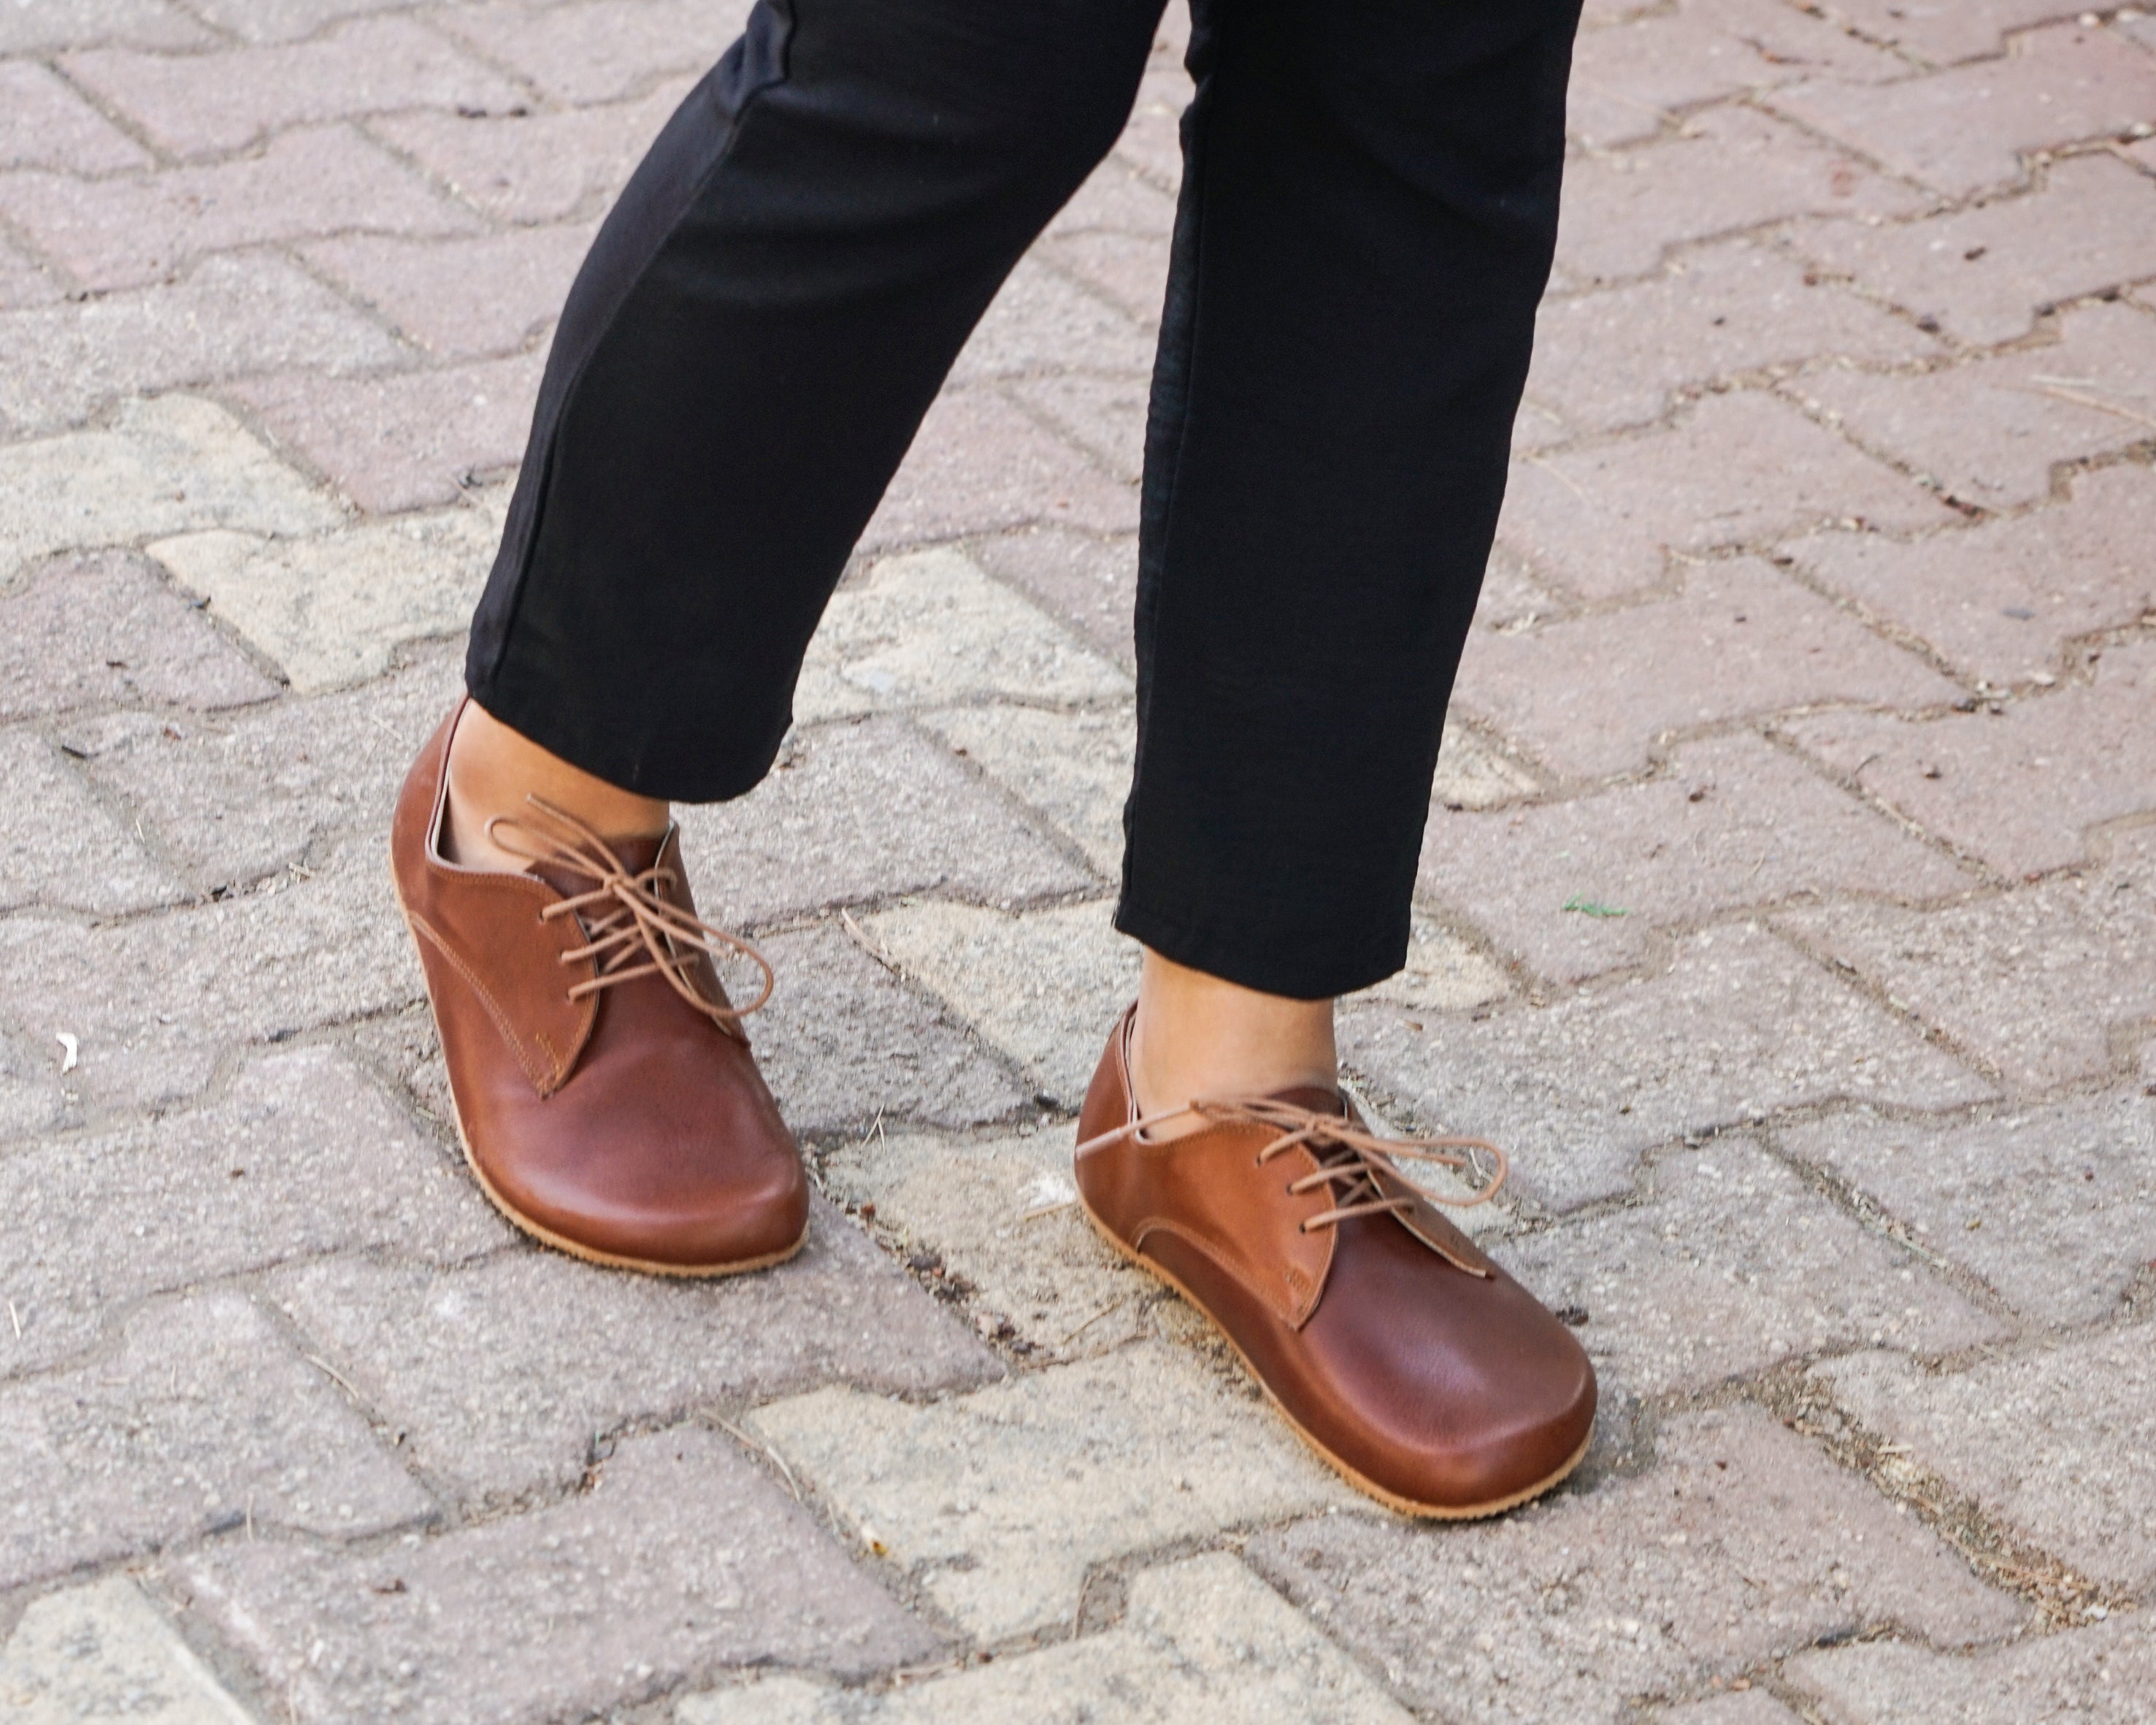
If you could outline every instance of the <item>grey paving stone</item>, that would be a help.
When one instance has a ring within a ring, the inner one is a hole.
[[[1106,881],[1120,877],[1123,851],[1121,811],[1130,785],[1135,736],[1135,713],[1127,707],[1098,711],[1060,711],[998,704],[949,709],[924,715],[922,722],[961,755],[973,760],[1013,795],[1033,807],[1081,848],[1097,874]]]
[[[1143,378],[1151,371],[1155,339],[1137,320],[1074,284],[1068,278],[1038,260],[1028,259],[1016,267],[971,336],[953,367],[952,378],[962,384],[1074,368]]]
[[[1496,1725],[1563,1720],[1591,1725],[1631,1719],[1631,1701],[1698,1687],[1829,1635],[1893,1625],[1947,1645],[1998,1638],[2025,1615],[2016,1600],[1984,1588],[1943,1542],[1756,1408],[1741,1406],[1674,1417],[1662,1428],[1652,1469],[1499,1521],[1430,1529],[1358,1516],[1321,1518],[1258,1537],[1246,1550],[1251,1562],[1334,1636],[1387,1675],[1408,1705]]]
[[[1781,1127],[1775,1135],[1787,1151],[1830,1170],[1909,1227],[1923,1248],[1979,1275],[2018,1310],[2048,1325],[2079,1326],[2111,1316],[2156,1254],[2156,1099],[2132,1089],[1946,1123],[1903,1122],[1867,1109]]]
[[[802,723],[873,712],[997,698],[1060,704],[1124,703],[1130,694],[1129,680],[1121,671],[1075,641],[1048,615],[987,575],[963,552],[942,547],[881,560],[835,594],[810,646],[794,698],[795,718]]]
[[[1899,1356],[1860,1354],[1816,1368],[1838,1401],[1871,1429],[1907,1446],[1913,1457],[1974,1495],[1984,1507],[2086,1574],[2138,1589],[2156,1575],[2156,1354],[2148,1326],[2138,1324],[1980,1361],[1964,1372],[1933,1373]]]
[[[947,754],[899,718],[819,726],[791,738],[772,775],[749,796],[735,802],[684,810],[680,818],[700,904],[706,916],[729,927],[768,921],[818,908],[936,890],[997,905],[1084,889],[1091,878]]]
[[[0,851],[0,910],[31,904],[113,914],[174,902],[186,896],[185,888],[93,795],[61,754],[43,738],[26,729],[0,730],[0,779],[8,787],[13,817],[37,842]]]
[[[1788,1681],[1814,1702],[1824,1725],[1899,1725],[1899,1722],[1935,1718],[1973,1725],[2139,1725],[2156,1686],[2156,1623],[2146,1609],[2113,1620],[1963,1657],[1894,1640],[1800,1654],[1784,1667]]]
[[[793,1261],[766,1274],[702,1282],[623,1275],[536,1249],[515,1250],[449,1271],[352,1255],[294,1267],[271,1281],[268,1291],[385,1424],[403,1433],[412,1462],[469,1504],[554,1495],[573,1489],[589,1463],[594,1440],[620,1428],[672,1425],[697,1409],[721,1410],[836,1381],[907,1395],[978,1385],[1001,1375],[994,1357],[843,1217],[819,1202],[813,1213],[811,1244]]]
[[[1626,1190],[1639,1153],[1652,1146],[1842,1095],[1932,1110],[1982,1098],[1991,1088],[1872,1003],[1754,925],[1696,933],[1678,942],[1671,967],[1657,976],[1573,994],[1545,1007],[1522,1002],[1468,1020],[1431,1017],[1418,1032],[1398,1010],[1362,1009],[1342,1016],[1342,1045],[1345,1062],[1445,1129],[1494,1138],[1514,1155],[1517,1187],[1545,1204],[1565,1208]]]
[[[1111,1023],[1135,994],[1139,955],[1136,944],[1114,933],[1107,904],[1086,903],[1014,915],[970,905],[923,899],[865,917],[861,925],[904,972],[938,994],[952,1011],[1014,1060],[1040,1093],[1073,1110],[1082,1099]]]
[[[924,1407],[834,1388],[767,1406],[748,1418],[749,1429],[773,1444],[867,1547],[880,1546],[963,1628],[984,1640],[1073,1622],[1087,1568],[1117,1556],[1355,1501],[1240,1379],[1229,1382],[1186,1349],[1149,1341],[1101,1358],[1077,1361]]]
[[[223,1688],[133,1581],[122,1576],[44,1595],[28,1606],[0,1653],[0,1696],[7,1697],[17,1725],[75,1725],[75,1722],[126,1719],[132,1725],[252,1725],[248,1715]]]
[[[1230,1555],[1213,1552],[1143,1571],[1132,1582],[1127,1613],[1109,1631],[860,1698],[787,1676],[687,1699],[675,1711],[676,1725],[1006,1725],[1006,1722],[1142,1721],[1149,1725],[1299,1725],[1315,1719],[1346,1725],[1406,1725],[1409,1717],[1371,1679]]]
[[[1800,1717],[1763,1690],[1748,1688],[1740,1692],[1728,1693],[1652,1711],[1647,1717],[1670,1725],[1800,1725]]]
[[[391,891],[378,842],[321,865],[308,880],[270,881],[249,893],[148,918],[93,928],[50,913],[23,913],[0,923],[0,1014],[41,1043],[62,1028],[80,1038],[81,1063],[67,1084],[93,1108],[165,1107],[199,1092],[228,1051],[405,1006],[423,996],[419,970]]]
[[[400,8],[405,0],[194,0],[195,10],[205,18],[249,42],[280,42],[299,40],[315,34],[326,25],[352,16]]]
[[[360,683],[386,671],[398,649],[413,641],[462,635],[494,558],[501,526],[491,508],[467,505],[354,526],[316,538],[281,539],[222,529],[155,541],[147,549],[184,587],[208,599],[209,611],[280,667],[300,693],[318,693]]]
[[[298,1721],[506,1725],[586,1716],[714,1678],[726,1666],[770,1663],[858,1676],[932,1655],[938,1644],[847,1560],[803,1511],[725,1439],[692,1426],[623,1440],[589,1493],[531,1514],[359,1554],[290,1541],[227,1542],[176,1566],[192,1606],[250,1661]]]
[[[462,692],[460,653],[429,652],[403,672],[358,688],[318,697],[297,696],[239,713],[175,721],[136,712],[76,719],[59,728],[61,739],[109,795],[135,811],[146,832],[205,888],[246,883],[331,852],[336,840],[350,839],[359,847],[385,845],[391,806],[410,761]]]
[[[123,404],[110,427],[0,446],[0,583],[25,565],[59,551],[136,543],[157,536],[217,527],[264,533],[307,533],[335,526],[341,512],[275,460],[222,408],[192,397],[170,396]]]
[[[293,262],[274,255],[213,256],[182,280],[0,316],[0,342],[11,358],[0,378],[0,412],[20,431],[56,429],[80,421],[110,399],[218,379],[243,371],[298,363],[327,371],[395,364],[406,357],[400,344]]]
[[[1070,1163],[1075,1130],[1065,1125],[1018,1129],[986,1140],[909,1134],[875,1135],[827,1153],[821,1166],[826,1191],[861,1212],[901,1256],[933,1252],[947,1272],[971,1285],[977,1321],[1008,1322],[1039,1355],[1070,1357],[1107,1352],[1147,1331],[1161,1285],[1126,1264],[1097,1237],[1077,1206]]]
[[[48,564],[0,600],[0,720],[44,715],[87,705],[141,702],[211,709],[264,700],[277,687],[216,631],[195,608],[170,590],[140,557],[107,551],[69,556]]]
[[[2114,834],[2108,859],[2088,870],[2052,877],[2041,883],[1926,913],[1876,904],[1785,913],[1779,920],[1821,950],[1885,988],[1892,997],[1995,1064],[2010,1084],[2035,1089],[2106,1073],[2115,1064],[2114,1035],[2128,1036],[2156,1013],[2156,828],[2143,826]]]
[[[1578,1334],[1599,1362],[1638,1394],[1649,1397],[1704,1389],[1727,1378],[1756,1373],[1789,1358],[1867,1342],[1917,1353],[1939,1353],[2006,1336],[1999,1325],[1937,1277],[1919,1259],[1881,1240],[1813,1190],[1748,1135],[1732,1135],[1701,1151],[1672,1150],[1652,1160],[1641,1203],[1505,1243],[1498,1249],[1511,1268],[1551,1306],[1585,1310],[1589,1320]]]
[[[1931,899],[1974,888],[1981,879],[1765,739],[1746,733],[1676,746],[1661,777],[1576,798],[1485,814],[1432,811],[1419,870],[1424,891],[1492,936],[1499,948],[1545,978],[1571,982],[1650,959],[1671,928],[1750,904],[1855,894]]]
[[[1030,1099],[1014,1077],[920,994],[906,987],[839,927],[825,922],[811,929],[763,938],[757,943],[779,975],[772,1002],[747,1025],[761,1067],[791,1129],[803,1137],[860,1133],[884,1120],[961,1127],[1004,1118]]]
[[[12,1220],[1,1295],[13,1304],[13,1330],[0,1332],[0,1376],[46,1364],[94,1344],[107,1325],[146,1296],[324,1252],[366,1248],[450,1263],[505,1243],[509,1234],[443,1147],[427,1140],[376,1085],[333,1049],[304,1048],[270,1053],[241,1069],[223,1096],[201,1109],[112,1132],[49,1139],[0,1157],[0,1201]]]
[[[346,1537],[382,1531],[429,1515],[432,1501],[391,1457],[339,1388],[297,1353],[270,1320],[239,1292],[216,1290],[154,1304],[136,1312],[114,1350],[74,1369],[0,1387],[0,1429],[9,1455],[12,1502],[0,1516],[0,1585],[11,1587],[171,1542],[249,1526]]]

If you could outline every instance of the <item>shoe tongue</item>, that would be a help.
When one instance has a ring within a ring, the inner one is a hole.
[[[1299,1086],[1272,1093],[1270,1099],[1283,1102],[1317,1114],[1345,1117],[1348,1110],[1341,1094],[1333,1089],[1320,1086]]]
[[[606,843],[629,874],[639,874],[654,865],[665,843],[665,835],[607,840]],[[566,899],[588,892],[598,883],[598,878],[580,869],[555,862],[535,862],[526,871],[543,881]]]

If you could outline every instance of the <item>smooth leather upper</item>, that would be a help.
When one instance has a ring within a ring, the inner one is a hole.
[[[808,1188],[798,1151],[756,1067],[746,1036],[691,1006],[657,975],[618,982],[572,999],[571,988],[597,978],[595,960],[567,957],[590,938],[578,915],[541,913],[591,883],[539,866],[519,875],[455,867],[439,854],[449,744],[462,705],[437,730],[408,775],[393,819],[392,862],[399,895],[418,939],[458,1115],[472,1160],[495,1194],[519,1217],[589,1252],[669,1269],[710,1269],[776,1257],[799,1242],[806,1225]],[[661,863],[673,871],[668,895],[693,914],[675,831],[614,847],[631,871]],[[708,960],[698,961],[696,981],[724,1002]]]
[[[1501,1503],[1556,1476],[1578,1452],[1593,1425],[1597,1383],[1585,1352],[1562,1322],[1424,1203],[1409,1224],[1389,1213],[1357,1216],[1306,1230],[1301,1226],[1334,1202],[1324,1182],[1296,1195],[1288,1187],[1320,1166],[1317,1153],[1301,1144],[1260,1163],[1259,1156],[1280,1132],[1263,1125],[1229,1121],[1160,1142],[1131,1135],[1086,1150],[1075,1161],[1075,1182],[1090,1211],[1127,1246],[1171,1274],[1225,1331],[1290,1416],[1324,1449],[1383,1492],[1441,1511]],[[1113,1032],[1081,1113],[1081,1145],[1133,1122],[1127,1013]],[[1332,1091],[1295,1090],[1281,1099],[1328,1114],[1343,1108]]]

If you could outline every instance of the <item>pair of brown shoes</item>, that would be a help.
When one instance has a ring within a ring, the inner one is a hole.
[[[519,1227],[551,1245],[603,1264],[706,1277],[755,1269],[789,1258],[806,1239],[808,1187],[799,1154],[754,1063],[739,1017],[719,984],[712,954],[754,951],[696,918],[674,832],[661,840],[611,843],[551,809],[496,827],[497,838],[532,859],[521,875],[458,868],[441,855],[447,759],[460,706],[413,764],[394,813],[391,855],[397,889],[419,947],[467,1159],[486,1194]],[[1330,1089],[1194,1105],[1204,1125],[1163,1142],[1137,1114],[1127,1066],[1131,1017],[1116,1024],[1081,1113],[1075,1175],[1084,1209],[1111,1246],[1180,1291],[1219,1327],[1305,1442],[1361,1490],[1414,1516],[1467,1518],[1533,1498],[1565,1476],[1584,1455],[1596,1404],[1594,1372],[1571,1332],[1460,1233],[1399,1164],[1402,1154],[1467,1166],[1471,1141],[1382,1141]]]

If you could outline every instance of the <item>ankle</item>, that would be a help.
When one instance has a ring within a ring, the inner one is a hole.
[[[1178,965],[1148,950],[1145,952],[1131,1053],[1132,1081],[1139,1112],[1149,1115],[1182,1107],[1194,1099],[1271,1094],[1297,1087],[1334,1088],[1337,1079],[1332,1001],[1301,1001],[1261,993]],[[1169,1126],[1170,1137],[1189,1126]]]
[[[451,742],[447,767],[447,807],[440,844],[448,860],[469,868],[521,873],[526,860],[495,842],[489,830],[493,821],[527,814],[533,797],[567,812],[609,839],[657,835],[666,830],[671,815],[667,803],[623,790],[563,760],[472,704],[466,705]]]

